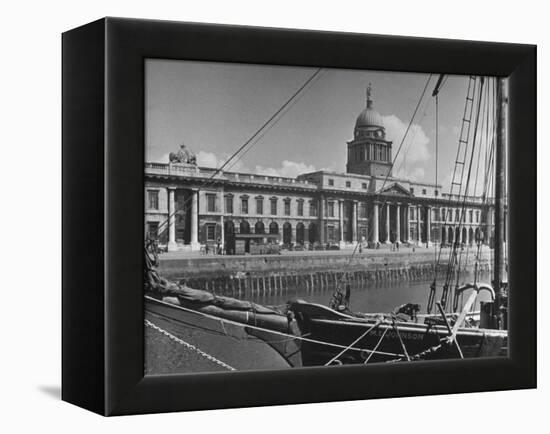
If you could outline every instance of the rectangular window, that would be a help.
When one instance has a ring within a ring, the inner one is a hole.
[[[469,210],[469,222],[472,223],[473,221],[473,210]]]
[[[206,195],[207,203],[207,211],[210,212],[216,212],[216,195],[214,194],[208,194]]]
[[[434,221],[439,221],[440,219],[440,210],[437,208],[436,208],[432,211],[434,211]]]
[[[434,192],[435,196],[437,197],[439,195],[439,191],[436,189]]]
[[[460,212],[457,208],[455,211],[455,222],[459,222],[460,220]]]
[[[478,211],[476,211],[476,223],[479,223],[480,216],[480,212]]]
[[[261,215],[263,214],[263,198],[257,198],[256,201],[256,214]]]
[[[215,225],[213,224],[208,224],[207,223],[206,228],[207,241],[215,241]]]
[[[241,213],[244,214],[248,214],[248,198],[242,198],[241,201]]]
[[[290,207],[291,203],[290,200],[285,200],[284,203],[284,213],[287,217],[288,216],[290,215]]]
[[[309,208],[309,215],[313,217],[316,217],[317,215],[317,203],[314,201],[310,201]]]
[[[414,188],[410,188],[410,193],[413,194],[414,194]]]
[[[327,207],[327,211],[328,217],[334,217],[334,202],[328,202]]]
[[[426,189],[422,189],[422,194],[425,195],[427,194],[427,190]]]
[[[297,212],[298,216],[303,216],[304,209],[304,205],[303,200],[299,200],[297,204]]]
[[[270,204],[271,211],[271,215],[277,215],[277,199],[271,199]]]
[[[351,187],[351,182],[350,181],[346,181],[346,187],[349,188]]]
[[[334,186],[334,181],[333,179],[329,179],[328,181],[328,185],[330,186]]]
[[[362,189],[367,189],[367,183],[362,183]]]
[[[233,196],[226,196],[225,199],[225,212],[228,214],[233,214]]]
[[[148,190],[148,208],[152,210],[158,210],[159,208],[159,192],[154,190],[150,190],[149,192]]]
[[[416,220],[416,208],[412,207],[411,206],[410,211],[411,220]]]

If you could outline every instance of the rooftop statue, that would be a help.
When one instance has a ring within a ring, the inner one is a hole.
[[[188,164],[195,165],[197,164],[196,159],[196,155],[191,151],[186,148],[185,144],[182,144],[179,149],[177,153],[171,152],[169,155],[169,160],[171,164]]]

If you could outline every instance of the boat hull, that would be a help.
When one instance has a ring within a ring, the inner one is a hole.
[[[323,306],[301,302],[290,306],[296,315],[301,331],[309,339],[302,342],[302,361],[304,366],[316,366],[329,364],[350,364],[413,360],[448,359],[461,358],[461,353],[464,358],[507,356],[507,333],[502,331],[471,328],[460,328],[456,336],[456,344],[445,344],[450,332],[445,326],[429,325],[420,323],[382,320],[375,318],[357,318],[347,315],[342,315]]]
[[[212,356],[237,370],[278,369],[301,366],[299,344],[290,339],[282,339],[280,335],[261,332],[246,326],[255,321],[263,326],[270,325],[274,329],[281,326],[285,318],[264,318],[252,316],[240,311],[218,311],[214,314],[177,305],[145,296],[145,319],[174,337],[183,341]],[[159,355],[159,364],[153,355],[146,363],[146,371],[151,374],[172,373],[205,372],[205,370],[219,370],[215,363],[179,363],[179,357],[182,352],[194,351],[183,345],[176,345],[172,354],[174,360],[165,360],[171,356],[159,348],[157,352],[153,345],[161,345],[154,341],[146,353]],[[210,307],[202,306],[208,311]],[[153,329],[158,335],[158,329]]]

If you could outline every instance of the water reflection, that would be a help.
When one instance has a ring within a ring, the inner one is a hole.
[[[421,313],[425,312],[432,280],[390,282],[372,282],[367,285],[352,285],[350,309],[357,312],[390,312],[397,306],[407,303],[413,303],[421,305]],[[334,291],[334,285],[330,285],[327,289],[311,291],[304,288],[290,289],[273,294],[255,294],[251,301],[266,305],[281,305],[293,298],[300,298],[312,302],[327,305]],[[490,295],[482,290],[476,302],[475,310],[479,309],[479,301],[489,301]],[[444,281],[441,277],[437,282],[436,300],[440,299]],[[473,282],[473,274],[463,274],[460,279],[460,284]],[[490,282],[491,277],[488,273],[480,275],[478,282]],[[462,296],[464,302],[472,290],[468,290]],[[448,305],[452,304],[452,299],[450,295]]]

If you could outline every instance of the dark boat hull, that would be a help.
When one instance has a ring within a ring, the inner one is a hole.
[[[285,316],[273,318],[273,316],[249,315],[242,311],[212,309],[211,305],[192,309],[188,306],[180,306],[150,297],[145,296],[145,316],[147,320],[174,336],[198,348],[206,353],[238,370],[271,369],[277,369],[301,366],[299,343],[289,339],[282,339],[279,334],[265,333],[246,326],[256,324],[276,330],[286,324]],[[194,366],[179,366],[167,373],[181,372],[183,373],[195,371]],[[217,366],[210,364],[200,364],[208,368]],[[180,351],[190,351],[181,345]],[[178,351],[173,351],[176,359]],[[171,364],[164,360],[163,365]],[[154,359],[150,365],[154,365]]]
[[[380,362],[399,361],[410,359],[417,360],[460,358],[460,354],[455,344],[448,345],[444,343],[450,332],[445,326],[408,322],[395,322],[395,326],[389,320],[378,324],[376,318],[357,318],[339,313],[320,305],[300,302],[291,306],[297,317],[302,333],[309,338],[302,343],[302,361],[304,366],[323,366],[332,360],[332,364],[351,364]],[[507,334],[503,331],[472,328],[460,328],[457,334],[456,339],[464,358],[507,356]],[[343,348],[351,347],[342,354]],[[325,342],[324,345],[313,341]]]

